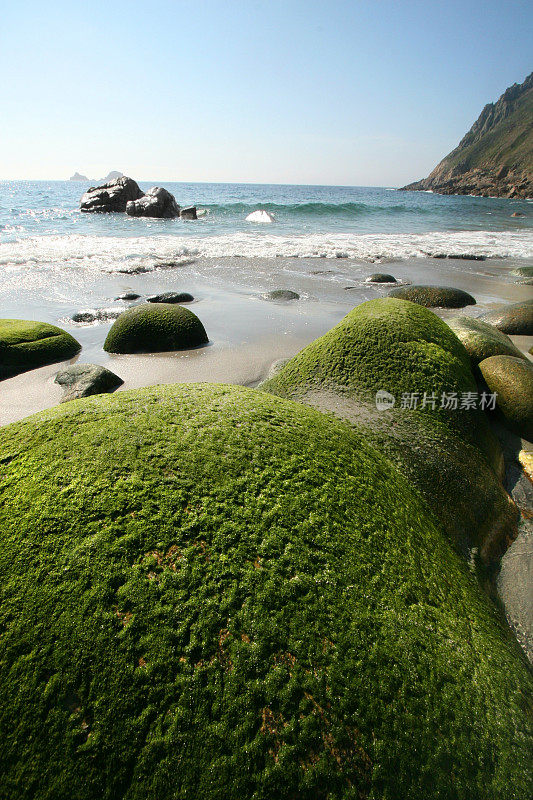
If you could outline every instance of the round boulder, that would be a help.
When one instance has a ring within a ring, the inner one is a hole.
[[[0,767],[5,800],[142,800],[270,798],[290,800],[433,797],[437,785],[440,798],[502,799],[529,800],[532,678],[488,599],[445,538],[418,495],[364,436],[312,409],[243,387],[192,385],[159,387],[83,399],[0,429],[0,584],[2,588],[0,655]]]
[[[146,298],[148,303],[185,303],[192,302],[195,298],[190,294],[185,292],[181,293],[173,292],[165,292],[160,294],[150,296]]]
[[[511,273],[512,275],[520,277],[533,278],[533,266],[525,266],[514,269]]]
[[[92,364],[74,364],[61,371],[56,375],[55,382],[62,386],[65,392],[61,402],[65,402],[83,397],[110,392],[123,384],[123,380],[111,371],[101,366]]]
[[[529,441],[533,443],[533,365],[527,360],[504,355],[487,358],[479,364],[479,368],[490,391],[497,394],[497,406],[503,417],[508,427]]]
[[[300,295],[292,290],[281,289],[277,289],[269,292],[263,295],[263,299],[271,301],[288,301],[295,300],[299,299]]]
[[[180,208],[173,195],[163,188],[159,187],[153,187],[144,195],[136,200],[129,201],[126,206],[126,211],[127,215],[135,217],[167,218],[174,218],[179,216],[180,212]]]
[[[456,288],[425,285],[413,285],[411,286],[399,287],[394,289],[389,292],[389,296],[410,301],[429,308],[435,307],[452,308],[460,308],[470,305],[476,304],[476,301],[471,295],[464,291]]]
[[[507,334],[516,335],[533,335],[533,299],[515,304],[506,305],[499,309],[486,313],[482,316],[482,320],[492,325]]]
[[[137,299],[139,299],[140,295],[135,292],[131,291],[127,291],[114,298],[116,302],[117,301],[133,301]]]
[[[124,311],[114,323],[104,343],[104,350],[117,353],[158,352],[186,349],[206,344],[208,339],[204,326],[195,314],[179,305],[165,303],[151,304],[139,305]]]
[[[392,275],[383,273],[374,273],[366,278],[366,283],[397,283],[396,279]]]
[[[472,364],[476,365],[481,361],[495,355],[507,355],[519,358],[525,358],[507,335],[493,326],[479,319],[465,316],[461,316],[446,321],[449,326],[460,340],[469,354]]]
[[[67,332],[53,325],[47,323],[16,319],[0,319],[0,378],[5,377],[52,363],[70,359],[81,349],[81,345]]]

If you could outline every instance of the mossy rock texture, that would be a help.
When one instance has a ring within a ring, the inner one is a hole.
[[[364,303],[354,309],[333,329],[292,358],[276,375],[261,385],[261,389],[280,396],[302,401],[324,412],[329,411],[364,432],[400,469],[420,492],[458,549],[464,553],[475,547],[479,548],[484,561],[494,561],[515,534],[518,513],[500,483],[503,466],[501,449],[490,430],[484,413],[478,409],[461,409],[461,398],[468,395],[477,397],[478,389],[465,348],[445,322],[428,309],[405,300],[384,298]],[[394,408],[379,412],[374,399],[380,389],[392,394],[396,402]],[[417,393],[419,406],[413,410],[401,408],[402,396]],[[443,394],[457,397],[457,407],[441,408]],[[422,407],[425,392],[427,400],[435,396],[435,406],[428,402]]]
[[[490,391],[497,394],[497,406],[503,417],[507,426],[529,441],[533,443],[533,364],[527,360],[508,356],[494,356],[482,361],[479,365],[480,371]]]
[[[396,278],[390,274],[382,273],[374,273],[367,277],[365,281],[367,283],[377,283],[379,284],[384,283],[397,283]]]
[[[533,335],[533,300],[526,301],[507,305],[501,308],[487,313],[483,315],[482,320],[492,325],[507,334],[516,335]]]
[[[468,293],[462,290],[450,287],[413,285],[395,288],[389,292],[389,296],[406,300],[416,303],[429,308],[437,307],[450,308],[460,308],[470,305],[476,304],[476,300]]]
[[[160,352],[191,348],[208,343],[208,336],[202,323],[194,313],[177,304],[161,303],[145,303],[124,311],[115,322],[109,332],[104,344],[104,350],[115,353]]]
[[[507,355],[520,358],[526,358],[507,335],[493,326],[479,319],[465,316],[461,316],[445,321],[464,345],[474,366],[484,359],[497,355]]]
[[[56,362],[70,359],[81,349],[81,345],[67,332],[53,325],[47,323],[16,319],[0,319],[0,378],[5,377]]]
[[[523,266],[525,267],[520,267],[513,270],[511,274],[515,276],[529,278],[533,278],[533,266]]]
[[[153,388],[79,400],[1,429],[0,580],[0,767],[4,800],[128,800],[198,798],[203,800],[399,798],[417,800],[424,797],[529,800],[532,791],[530,766],[532,681],[515,645],[467,567],[429,517],[423,503],[391,465],[354,430],[309,408],[243,387],[190,385]]]
[[[480,421],[480,415],[464,410],[440,409],[442,393],[476,392],[477,387],[470,368],[470,360],[464,347],[444,321],[431,311],[417,304],[405,300],[388,297],[362,303],[346,315],[341,322],[290,360],[280,373],[261,387],[280,395],[297,399],[316,389],[328,389],[373,400],[377,391],[386,390],[395,396],[398,406],[404,394],[418,393],[417,412],[437,417],[455,429],[472,431]],[[427,401],[433,393],[436,397],[435,409]],[[424,393],[426,393],[426,405],[422,407]]]

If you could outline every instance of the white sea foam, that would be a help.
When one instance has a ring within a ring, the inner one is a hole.
[[[246,221],[250,222],[259,223],[265,223],[269,224],[274,222],[275,220],[274,216],[269,212],[265,210],[258,210],[251,213],[246,216]]]
[[[145,270],[152,270],[167,262],[184,262],[191,257],[200,258],[244,257],[251,258],[287,257],[300,258],[316,257],[329,258],[347,258],[365,261],[376,261],[382,259],[406,259],[438,254],[459,255],[463,254],[505,258],[533,258],[533,230],[509,232],[474,231],[456,232],[431,232],[420,234],[362,234],[344,233],[283,236],[270,234],[242,233],[204,237],[162,235],[138,237],[108,237],[73,235],[54,235],[30,238],[11,243],[0,243],[0,265],[15,267],[44,265],[102,270],[107,272]]]

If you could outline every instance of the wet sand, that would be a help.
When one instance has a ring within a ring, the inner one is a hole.
[[[132,275],[116,274],[101,276],[89,294],[94,307],[126,308],[127,304],[114,302],[113,298],[125,290],[134,290],[142,296],[169,290],[192,292],[197,301],[187,305],[202,319],[210,339],[209,345],[193,350],[162,354],[116,355],[105,353],[102,346],[112,322],[80,325],[69,322],[70,315],[83,307],[74,305],[72,300],[39,300],[37,287],[32,302],[21,296],[16,308],[3,308],[1,316],[40,319],[62,325],[79,340],[83,349],[70,363],[96,363],[108,367],[125,381],[118,391],[156,384],[203,381],[255,385],[265,378],[273,361],[293,355],[332,327],[352,308],[367,300],[386,296],[391,286],[365,283],[366,277],[376,271],[391,273],[401,282],[447,285],[466,290],[476,298],[478,304],[461,310],[436,310],[444,318],[463,313],[476,316],[501,304],[516,302],[533,297],[533,286],[523,285],[511,272],[516,263],[492,259],[482,262],[463,261],[456,259],[419,259],[371,264],[342,259],[247,259],[229,258],[198,261],[185,266]],[[53,364],[0,382],[0,424],[6,424],[59,403],[63,392],[53,379],[63,364]],[[264,300],[261,294],[275,288],[293,289],[302,296],[297,301],[274,303]],[[533,337],[511,337],[525,354],[533,344]]]

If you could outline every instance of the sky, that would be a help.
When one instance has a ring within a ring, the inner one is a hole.
[[[116,169],[138,180],[397,186],[425,176],[459,142],[487,102],[495,101],[510,84],[522,81],[533,68],[533,3],[520,0],[268,0],[114,0],[85,2],[33,0],[4,1],[0,21],[0,179],[66,179],[76,171],[96,179]]]

